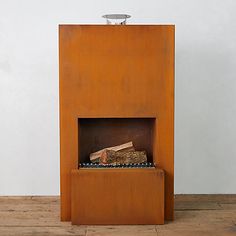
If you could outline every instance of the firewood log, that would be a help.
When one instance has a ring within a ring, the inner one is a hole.
[[[110,150],[104,150],[102,153],[99,163],[102,164],[111,164],[115,165],[120,164],[131,164],[147,162],[147,156],[145,151],[132,151],[126,152]]]
[[[90,154],[90,161],[94,163],[98,163],[100,158],[101,158],[102,153],[106,150],[121,151],[127,152],[130,151],[135,151],[135,149],[132,142],[133,141],[126,143],[116,146],[105,148],[96,152]]]

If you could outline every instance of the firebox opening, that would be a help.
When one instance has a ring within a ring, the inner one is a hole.
[[[79,161],[80,165],[83,163],[91,163],[90,154],[98,151],[102,149],[119,145],[133,141],[132,142],[135,150],[140,151],[146,151],[147,163],[153,163],[153,131],[155,122],[155,118],[78,118],[79,138],[79,148],[78,146],[79,154]]]

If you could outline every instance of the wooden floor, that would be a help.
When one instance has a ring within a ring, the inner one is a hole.
[[[59,217],[59,197],[0,197],[0,235],[9,236],[33,235],[48,236],[65,235],[98,236],[103,235],[116,236],[120,235],[139,236],[167,236],[171,235],[186,236],[198,235],[202,236],[211,235],[217,236],[230,235],[236,236],[236,195],[177,195],[175,199],[175,221],[171,222],[166,222],[166,224],[161,226],[150,225],[146,226],[73,226],[68,222],[60,222]]]

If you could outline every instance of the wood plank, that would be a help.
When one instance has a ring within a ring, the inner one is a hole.
[[[87,236],[122,236],[157,236],[157,234],[156,229],[154,225],[148,225],[146,226],[88,226],[87,229]]]
[[[221,203],[222,202],[218,203],[221,208],[221,209],[228,210],[236,210],[236,203],[229,203],[231,202],[227,203],[225,202]]]
[[[192,195],[176,195],[175,198],[175,202],[176,202],[175,206],[175,210],[205,210],[228,209],[230,204],[234,205],[235,204],[236,206],[236,199],[235,195],[218,195],[198,194]]]
[[[47,198],[41,197],[9,197],[11,198],[5,197],[6,198],[0,197],[0,226],[56,226],[60,225],[59,218],[60,220],[59,213],[59,197],[45,197]],[[19,220],[23,218],[25,220]]]
[[[24,227],[20,227],[16,226],[12,227],[6,226],[8,227],[0,227],[0,235],[7,236],[68,236],[66,235],[75,236],[86,236],[86,227],[82,226],[78,226],[56,227],[51,227],[47,226],[39,227],[32,226]]]
[[[185,201],[187,202],[182,201],[181,202],[177,202],[175,205],[175,209],[176,211],[183,210],[212,210],[221,209],[221,207],[219,203],[217,202],[202,201],[200,202],[196,201],[190,202],[192,201]]]
[[[164,174],[163,170],[154,168],[132,169],[127,168],[121,169],[117,168],[113,169],[81,169],[72,171],[72,224],[100,225],[109,224],[115,225],[124,224],[164,224]]]
[[[223,230],[217,230],[219,231],[213,230],[204,230],[190,229],[186,229],[184,230],[169,230],[157,231],[157,236],[214,236],[235,236],[235,230],[230,231],[230,228],[229,231]]]
[[[179,194],[175,195],[175,201],[176,203],[185,202],[197,202],[195,201],[204,202],[212,202],[229,203],[236,203],[236,194]]]

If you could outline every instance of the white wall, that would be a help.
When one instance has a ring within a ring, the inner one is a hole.
[[[59,144],[58,87],[58,23],[103,23],[101,16],[106,13],[128,13],[133,16],[128,23],[176,23],[176,83],[175,174],[175,193],[236,193],[236,52],[236,0],[148,0],[144,1],[132,0],[83,0],[20,0],[0,0],[0,176],[0,195],[54,195],[59,194]]]

